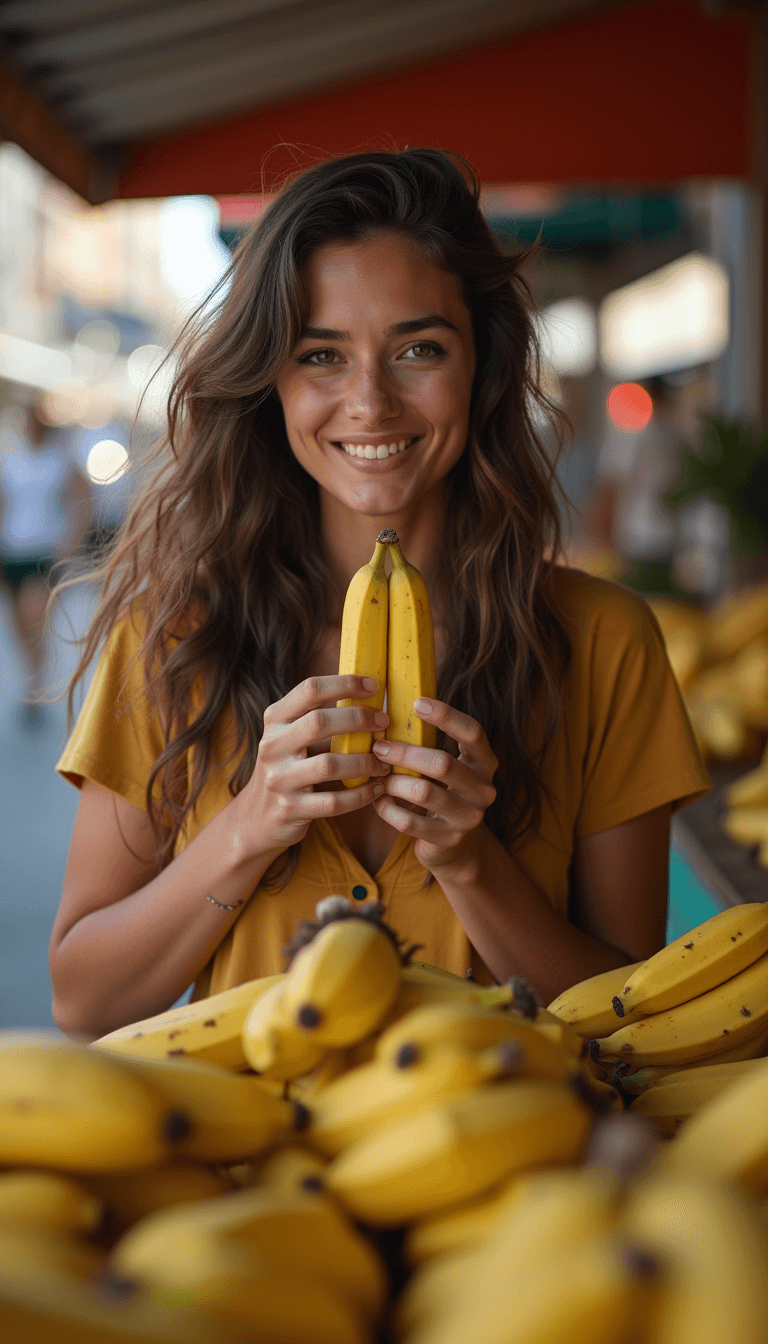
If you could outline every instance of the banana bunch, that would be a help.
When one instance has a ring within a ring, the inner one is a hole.
[[[630,1075],[658,1067],[679,1069],[701,1064],[734,1062],[760,1056],[768,1046],[768,904],[754,902],[722,910],[644,961],[586,980],[566,991],[548,1007],[550,1012],[561,1016],[581,1033],[594,1032],[588,1046],[593,1059],[610,1075],[618,1063],[621,1072]]]
[[[768,1236],[760,1203],[746,1187],[692,1163],[684,1168],[670,1165],[681,1139],[648,1150],[642,1135],[644,1124],[628,1115],[601,1122],[598,1128],[610,1131],[601,1145],[593,1144],[580,1164],[535,1170],[513,1179],[485,1198],[414,1225],[407,1234],[404,1248],[414,1269],[394,1307],[394,1335],[400,1344],[456,1344],[477,1337],[480,1321],[485,1344],[555,1344],[565,1338],[599,1344],[755,1344],[764,1339],[768,1312]]]
[[[358,700],[342,699],[338,706],[363,705],[382,710],[385,700],[390,723],[384,733],[356,732],[332,736],[331,751],[346,754],[368,753],[374,737],[423,746],[434,746],[437,738],[434,726],[418,718],[413,708],[415,698],[436,696],[436,662],[431,608],[426,585],[419,571],[403,557],[396,531],[385,528],[378,536],[371,561],[353,574],[345,598],[342,619],[339,673],[375,676],[379,687],[371,696]],[[351,788],[367,782],[367,776],[342,781]],[[393,773],[419,773],[395,764]],[[385,564],[387,550],[391,560],[391,573],[387,579]]]
[[[401,983],[402,961],[397,942],[378,919],[354,916],[350,908],[350,917],[332,918],[295,957],[284,980],[263,993],[247,1016],[241,1032],[243,1047],[250,1066],[268,1078],[288,1080],[308,1074],[321,1065],[329,1050],[352,1046],[364,1040],[378,1027],[394,1004]]]
[[[730,594],[705,614],[681,602],[652,598],[650,604],[659,621],[670,662],[679,682],[697,740],[704,756],[730,760],[756,753],[768,727],[768,583],[759,583]]]

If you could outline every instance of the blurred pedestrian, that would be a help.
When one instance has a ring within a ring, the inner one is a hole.
[[[44,622],[49,591],[48,574],[53,563],[76,550],[89,526],[91,515],[90,489],[74,458],[67,434],[47,421],[40,399],[25,407],[20,428],[9,432],[0,454],[0,580],[8,593],[13,627],[25,665],[23,720],[26,727],[37,727],[43,722],[43,710],[39,700],[42,694],[45,647]]]

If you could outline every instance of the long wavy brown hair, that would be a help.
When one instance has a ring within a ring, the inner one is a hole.
[[[540,760],[560,722],[562,677],[569,660],[569,642],[549,596],[547,576],[561,545],[553,444],[562,444],[562,417],[541,388],[535,305],[524,271],[531,249],[511,255],[499,245],[480,208],[478,183],[470,166],[457,155],[431,149],[356,154],[319,163],[290,179],[240,243],[215,300],[194,313],[174,347],[179,363],[168,401],[168,432],[156,451],[155,470],[95,573],[101,593],[69,690],[70,721],[75,688],[115,623],[139,604],[143,620],[142,662],[148,698],[163,726],[165,745],[152,768],[145,803],[157,826],[158,862],[167,862],[210,773],[222,721],[230,721],[229,788],[233,797],[248,780],[256,763],[266,707],[287,694],[313,660],[327,624],[339,619],[342,598],[322,549],[318,487],[292,455],[274,385],[308,318],[305,263],[326,242],[356,242],[386,229],[409,237],[428,259],[455,276],[473,319],[476,364],[467,447],[444,481],[445,529],[440,548],[450,572],[447,655],[439,675],[438,696],[481,722],[499,759],[496,800],[485,815],[490,829],[508,845],[537,828],[541,807]],[[270,871],[268,880],[283,885],[295,870],[299,846],[293,846]],[[533,713],[542,726],[541,748],[532,756],[525,739]]]

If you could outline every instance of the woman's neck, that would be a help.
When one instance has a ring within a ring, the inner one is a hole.
[[[321,494],[321,532],[326,556],[337,578],[342,599],[353,574],[371,559],[378,534],[383,528],[395,528],[405,558],[417,568],[425,580],[433,605],[439,605],[441,593],[441,555],[445,516],[442,492],[436,492],[423,498],[413,507],[390,516],[375,516],[352,512],[343,506],[333,497]]]

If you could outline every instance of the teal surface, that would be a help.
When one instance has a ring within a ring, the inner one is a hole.
[[[678,850],[672,848],[670,855],[669,882],[669,896],[666,941],[670,942],[718,912],[723,907],[700,881]]]

